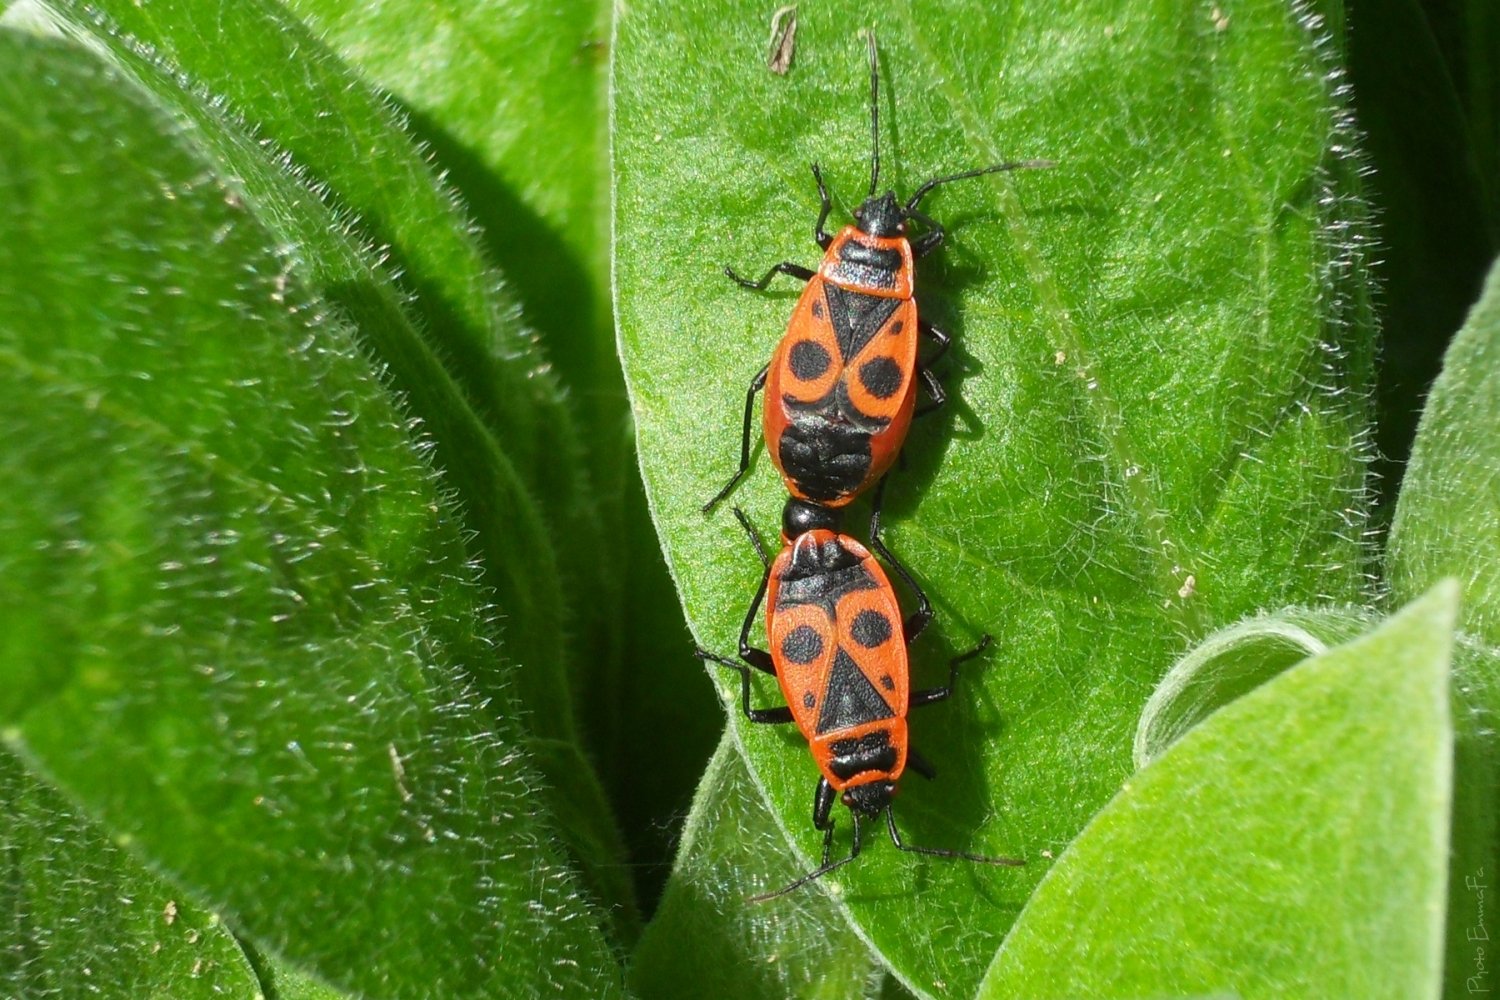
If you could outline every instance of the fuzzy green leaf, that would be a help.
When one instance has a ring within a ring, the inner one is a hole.
[[[746,904],[746,897],[778,889],[803,873],[787,852],[784,834],[764,804],[731,737],[726,733],[700,784],[665,894],[633,957],[628,986],[641,1000],[694,1000],[703,996],[727,1000],[779,997],[824,1000],[855,1000],[875,994],[883,978],[880,966],[827,898],[815,893],[799,894],[788,908]]]
[[[393,162],[380,179],[397,194],[369,179],[364,157],[324,155],[319,174],[336,184],[356,170],[365,178],[350,199],[440,198],[416,153],[390,113],[296,23],[272,5],[256,1],[235,5],[213,32],[201,32],[191,3],[119,4],[114,12],[143,36],[124,36],[80,7],[57,0],[71,30],[88,33],[158,101],[195,126],[228,173],[239,178],[278,236],[294,247],[310,281],[355,320],[366,347],[390,367],[394,383],[435,440],[436,456],[461,494],[486,556],[485,565],[509,619],[507,651],[522,664],[536,664],[524,686],[534,724],[544,736],[570,736],[568,694],[558,685],[562,618],[554,560],[526,487],[517,482],[510,456],[528,440],[524,433],[507,434],[504,452],[476,418],[460,389],[402,310],[402,295],[371,255],[363,254],[342,220],[292,177],[263,158],[249,133],[197,94],[187,93],[159,67],[137,55],[141,41],[167,49],[213,85],[230,85],[230,96],[259,122],[273,109],[276,116],[263,124],[296,148],[333,145],[329,135],[296,131],[289,122],[320,122],[358,137],[355,145],[391,150]],[[461,216],[428,220],[411,242],[428,248],[461,228]],[[294,87],[289,48],[313,79]],[[525,395],[503,393],[511,405],[528,406]],[[289,67],[287,72],[262,73],[267,63]]]
[[[265,207],[215,170],[211,145],[89,50],[0,31],[0,192],[0,423],[14,432],[0,455],[0,727],[114,834],[210,901],[268,949],[354,991],[389,996],[522,994],[551,988],[588,996],[617,992],[618,968],[541,818],[519,727],[490,713],[469,679],[495,656],[482,598],[450,500],[348,324],[299,280],[301,263],[255,214]]]
[[[1133,756],[1136,769],[1145,767],[1188,731],[1216,711],[1303,660],[1360,635],[1372,625],[1372,614],[1357,608],[1321,609],[1292,608],[1242,621],[1214,634],[1186,655],[1167,672],[1144,707],[1136,730]]]
[[[1447,980],[1453,996],[1473,993],[1471,977],[1481,975],[1478,985],[1494,984],[1492,955],[1476,939],[1485,926],[1485,899],[1475,887],[1500,870],[1500,655],[1500,441],[1500,266],[1492,268],[1486,291],[1448,351],[1442,373],[1429,394],[1393,523],[1388,568],[1394,598],[1404,600],[1444,575],[1458,576],[1464,586],[1463,631],[1456,659],[1454,684],[1457,736]]]
[[[629,918],[635,910],[614,820],[578,743],[566,662],[568,623],[552,540],[596,537],[586,490],[572,478],[580,473],[571,430],[549,379],[528,379],[537,362],[531,350],[501,344],[508,337],[530,343],[474,245],[464,218],[385,104],[280,8],[263,0],[246,0],[206,20],[200,7],[168,0],[143,6],[129,2],[86,5],[55,0],[56,16],[137,75],[142,86],[196,129],[222,163],[221,172],[238,177],[279,240],[296,249],[308,281],[357,323],[363,347],[385,364],[391,381],[434,440],[434,459],[458,494],[489,584],[505,616],[504,649],[513,669],[477,669],[475,679],[500,712],[516,697],[527,707],[524,718],[570,848],[611,910]],[[367,249],[346,217],[345,206],[357,207],[367,237],[400,240],[396,261],[417,261],[402,287]],[[258,136],[274,137],[298,158],[299,177],[268,157]],[[180,78],[183,73],[227,96],[238,116],[249,117],[256,131]],[[537,449],[548,454],[540,475],[532,468]],[[148,60],[142,51],[166,53],[175,63]],[[329,206],[304,184],[318,180]],[[538,506],[532,496],[570,499]],[[515,409],[525,410],[525,420],[508,422]],[[550,532],[540,506],[556,519]],[[419,322],[404,314],[414,306]]]
[[[1485,292],[1445,357],[1443,373],[1431,389],[1402,491],[1391,539],[1389,562],[1390,580],[1397,599],[1408,599],[1438,577],[1455,574],[1464,582],[1464,626],[1490,646],[1500,647],[1500,458],[1500,308],[1500,267],[1492,268]]]
[[[1095,0],[1061,9],[958,0],[879,9],[842,2],[800,9],[795,68],[783,78],[765,67],[769,11],[745,3],[689,11],[657,1],[624,5],[617,24],[614,118],[616,308],[648,494],[695,633],[714,650],[730,652],[761,569],[725,509],[709,520],[697,512],[733,469],[745,386],[768,358],[798,291],[786,278],[761,297],[732,286],[718,271],[726,263],[750,274],[785,258],[811,265],[817,196],[806,164],[821,161],[838,200],[837,226],[868,184],[868,92],[861,27],[874,22],[882,45],[883,183],[905,194],[933,175],[1013,158],[1050,157],[1058,167],[950,185],[922,204],[949,228],[945,249],[920,265],[918,287],[924,311],[959,342],[942,375],[954,400],[944,413],[917,422],[889,494],[890,543],[934,596],[939,624],[914,650],[917,684],[936,682],[945,654],[991,631],[995,650],[970,670],[954,702],[913,719],[913,741],[943,772],[934,786],[907,781],[896,812],[912,843],[1026,857],[1026,868],[1001,870],[899,857],[886,843],[822,882],[906,984],[921,994],[968,994],[1038,878],[1129,773],[1131,731],[1154,682],[1193,641],[1262,607],[1360,601],[1367,586],[1364,472],[1370,338],[1348,141],[1319,25],[1278,0],[1206,6]],[[806,864],[821,841],[806,819],[815,770],[794,738],[735,721],[754,773]],[[761,448],[753,471],[734,498],[769,533],[785,494]],[[757,683],[757,702],[771,703],[774,686]]]
[[[1459,591],[1446,583],[1374,631],[1351,643],[1305,661],[1216,713],[1133,778],[1060,859],[1025,910],[982,985],[982,998],[1129,998],[1209,994],[1244,998],[1353,996],[1405,1000],[1439,995],[1447,865],[1453,733],[1448,709],[1448,674]]]
[[[102,995],[196,998],[254,995],[258,986],[255,974],[219,918],[195,906],[119,848],[53,790],[35,779],[10,752],[0,749],[0,941],[0,996],[55,999],[98,992]]]
[[[552,537],[570,596],[577,712],[594,760],[627,829],[635,830],[637,863],[670,858],[663,832],[674,824],[721,728],[707,689],[683,691],[696,666],[641,491],[609,305],[608,137],[607,132],[608,2],[545,4],[500,0],[432,3],[427,0],[291,0],[288,6],[310,23],[325,43],[402,104],[451,184],[466,198],[487,253],[498,262],[569,389],[588,457],[586,472],[603,531],[560,530]],[[639,738],[641,731],[671,731],[680,737],[669,755]],[[642,671],[638,665],[672,663],[675,669]],[[648,784],[637,779],[646,768],[655,776]]]

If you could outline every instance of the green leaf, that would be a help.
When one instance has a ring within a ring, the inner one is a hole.
[[[1390,542],[1389,577],[1396,600],[1406,600],[1443,575],[1457,575],[1464,584],[1464,627],[1490,646],[1500,646],[1500,522],[1495,498],[1500,497],[1500,334],[1500,267],[1492,268],[1484,293],[1447,353],[1442,374],[1431,389],[1402,491]]]
[[[571,624],[579,718],[597,767],[628,830],[647,831],[633,846],[637,862],[668,861],[671,845],[660,833],[675,823],[721,728],[710,693],[700,686],[687,694],[684,683],[696,666],[641,490],[610,311],[607,123],[608,3],[520,4],[505,0],[436,4],[422,0],[373,4],[343,0],[291,0],[288,6],[311,24],[322,40],[403,105],[415,130],[470,206],[487,253],[499,263],[571,394],[588,457],[587,480],[595,496],[603,534],[561,529],[553,538],[573,603]],[[674,753],[666,754],[638,735],[644,731],[675,732]],[[674,671],[641,671],[639,664],[678,663]],[[648,768],[655,777],[647,784],[637,779]]]
[[[355,76],[277,3],[254,0],[213,9],[188,0],[105,0],[100,5],[73,0],[45,0],[60,16],[103,41],[122,30],[129,36],[112,43],[117,47],[138,40],[217,96],[281,149],[316,183],[328,185],[335,205],[356,217],[343,219],[389,257],[433,350],[448,362],[449,370],[492,432],[503,434],[506,451],[537,496],[560,496],[573,481],[574,466],[559,456],[578,457],[570,419],[557,382],[471,232],[469,218],[413,143],[386,98]]]
[[[1459,591],[1444,583],[1363,638],[1305,661],[1216,713],[1136,776],[1078,838],[1040,886],[984,980],[981,997],[1132,997],[1213,993],[1245,998],[1343,996],[1408,1000],[1439,995],[1447,869],[1452,741],[1447,680]]]
[[[529,338],[500,297],[466,229],[465,222],[387,106],[278,7],[255,0],[236,5],[206,25],[197,6],[168,0],[145,7],[129,2],[103,4],[120,23],[99,20],[98,8],[57,0],[59,15],[72,31],[85,34],[137,77],[143,88],[199,131],[226,175],[237,177],[281,242],[296,248],[307,281],[357,323],[363,346],[386,365],[391,382],[434,439],[434,459],[456,489],[497,603],[505,614],[504,650],[515,669],[486,666],[472,673],[499,712],[516,697],[523,703],[554,809],[567,820],[561,828],[594,887],[628,926],[635,908],[613,817],[579,745],[567,670],[567,617],[551,539],[574,535],[555,522],[551,533],[533,497],[579,497],[589,490],[557,484],[578,471],[576,448],[555,442],[533,445],[529,422],[540,419],[550,434],[572,437],[545,379],[524,389],[504,381],[538,364],[528,351],[500,348],[496,337]],[[227,95],[235,110],[306,161],[327,195],[362,210],[361,222],[402,241],[401,258],[428,262],[405,276],[426,292],[409,296],[360,244],[341,208],[329,209],[303,182],[266,157],[261,138],[179,77],[182,70]],[[592,538],[592,513],[554,502],[543,507],[566,520],[585,521]],[[545,476],[520,480],[533,446],[546,451]],[[142,56],[144,44],[179,61],[167,67]],[[526,407],[526,423],[506,424],[508,407]],[[425,267],[444,270],[443,281],[423,277]],[[422,322],[413,324],[402,312],[414,305]],[[442,300],[467,295],[463,309]],[[472,339],[468,348],[448,342],[453,337]],[[378,150],[373,167],[364,150]]]
[[[818,894],[803,894],[790,909],[745,903],[748,896],[775,890],[803,874],[799,862],[787,853],[784,833],[762,802],[730,733],[726,732],[699,786],[663,899],[632,957],[628,987],[643,1000],[782,997],[827,1000],[873,996],[882,980],[882,969],[830,900]]]
[[[1134,766],[1139,770],[1157,758],[1174,742],[1213,713],[1305,659],[1325,652],[1330,647],[1353,639],[1371,627],[1373,616],[1362,608],[1315,609],[1290,608],[1237,623],[1211,636],[1181,659],[1167,672],[1146,704],[1137,725],[1133,753]]]
[[[1456,656],[1454,691],[1456,703],[1455,797],[1449,920],[1448,982],[1451,995],[1468,994],[1468,979],[1483,969],[1473,935],[1483,923],[1484,901],[1474,890],[1460,889],[1500,870],[1500,594],[1500,378],[1500,267],[1492,268],[1486,291],[1448,351],[1442,372],[1429,395],[1400,495],[1390,540],[1388,573],[1394,599],[1404,600],[1442,576],[1457,576],[1463,583],[1463,634]]]
[[[618,968],[542,818],[517,724],[490,712],[468,678],[494,658],[483,598],[450,500],[348,324],[300,281],[300,263],[256,214],[265,208],[220,174],[196,132],[87,50],[0,31],[0,62],[10,78],[0,96],[0,348],[0,421],[14,433],[0,457],[0,717],[3,733],[124,842],[204,897],[268,949],[349,990],[383,996],[510,995],[554,989],[589,996],[617,993]]]
[[[0,912],[5,915],[0,928],[0,993],[9,997],[50,998],[99,992],[104,995],[182,997],[254,996],[258,985],[253,970],[218,917],[188,902],[180,893],[121,850],[53,790],[32,777],[12,754],[0,749]]]
[[[477,216],[485,247],[523,297],[527,319],[543,333],[565,385],[589,387],[590,395],[577,401],[586,413],[599,407],[595,389],[613,389],[615,417],[623,410],[608,313],[606,93],[609,5],[598,0],[547,6],[499,0],[436,4],[415,0],[371,4],[341,0],[293,0],[287,5],[314,28],[325,43],[402,102]]]
[[[507,436],[505,453],[479,423],[461,391],[401,311],[401,295],[371,256],[361,253],[339,219],[294,178],[267,161],[246,131],[139,55],[139,42],[115,33],[79,8],[61,7],[74,31],[87,31],[161,104],[195,126],[228,175],[237,176],[277,234],[296,247],[308,279],[355,320],[372,353],[391,367],[392,380],[435,441],[435,455],[457,487],[480,538],[486,568],[508,618],[507,650],[517,661],[534,667],[522,674],[534,725],[546,736],[571,736],[569,698],[556,665],[562,658],[560,599],[553,556],[526,487],[517,481],[508,454],[526,441],[525,434]],[[140,41],[164,44],[193,69],[217,69],[207,82],[237,85],[228,92],[262,123],[265,111],[336,124],[360,144],[397,152],[391,173],[414,162],[416,153],[385,109],[295,23],[271,5],[253,2],[237,5],[219,23],[217,33],[197,33],[199,22],[168,0],[144,8],[125,2],[115,12],[147,32]],[[264,64],[290,64],[290,58],[273,59],[285,46],[314,77],[288,94],[285,81],[297,73],[263,73]],[[457,217],[430,222],[412,242],[426,246],[456,227]],[[439,195],[424,170],[388,183],[404,192],[424,186],[429,200]],[[336,183],[355,165],[331,158],[326,171]],[[303,135],[287,128],[295,146],[333,140],[324,134]],[[526,396],[506,392],[512,405],[523,405]],[[240,74],[224,72],[235,58]],[[249,64],[247,52],[263,61]]]
[[[942,773],[935,785],[906,782],[897,812],[905,837],[921,845],[1027,857],[1026,868],[1002,870],[900,857],[884,843],[823,882],[906,985],[920,994],[967,994],[1046,867],[1128,775],[1132,728],[1155,681],[1194,640],[1267,606],[1360,602],[1369,586],[1364,481],[1370,353],[1361,218],[1332,64],[1314,46],[1321,29],[1278,0],[1209,7],[1093,0],[1062,10],[961,0],[871,9],[846,2],[800,10],[795,69],[783,78],[766,70],[767,10],[689,10],[659,2],[629,3],[617,19],[614,115],[616,312],[651,506],[696,635],[711,649],[730,652],[761,569],[725,509],[707,521],[697,511],[734,468],[745,387],[768,358],[798,291],[789,280],[761,297],[732,286],[718,271],[726,263],[751,274],[784,258],[812,264],[817,195],[806,164],[821,161],[838,198],[837,225],[867,185],[869,144],[863,26],[873,23],[881,40],[885,182],[904,194],[930,176],[1013,158],[1050,157],[1058,167],[945,186],[922,207],[949,227],[946,248],[920,266],[922,309],[959,342],[942,373],[953,405],[915,427],[888,497],[889,542],[935,599],[939,624],[914,650],[917,684],[936,682],[946,655],[990,631],[995,651],[969,671],[954,702],[913,719],[913,741]],[[822,840],[806,819],[816,771],[795,739],[736,721],[754,774],[806,864]],[[785,494],[761,448],[756,464],[733,500],[770,531]],[[757,702],[772,703],[774,686],[757,682]]]

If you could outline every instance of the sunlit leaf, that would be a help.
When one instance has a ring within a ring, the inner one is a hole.
[[[1448,680],[1458,589],[1449,583],[1437,588],[1370,634],[1303,662],[1213,715],[1136,776],[1080,836],[1043,882],[987,975],[980,996],[997,998],[1129,998],[1207,994],[1245,998],[1351,996],[1405,1000],[1440,995],[1452,767]]]

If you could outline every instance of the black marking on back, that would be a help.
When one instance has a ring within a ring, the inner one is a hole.
[[[777,611],[809,604],[822,607],[830,619],[834,617],[838,600],[848,593],[860,590],[876,589],[879,585],[872,573],[863,564],[862,559],[834,538],[819,545],[796,547],[792,559],[778,578],[779,587],[776,605]]]
[[[788,423],[776,446],[782,470],[809,499],[820,502],[837,500],[857,492],[867,478],[873,461],[871,431],[846,422],[833,422],[816,418]]]
[[[892,359],[885,356],[878,356],[863,363],[858,370],[858,377],[866,390],[877,399],[886,400],[897,393],[904,381],[901,367]]]
[[[815,732],[820,734],[883,719],[894,717],[895,713],[848,654],[841,648],[836,654],[829,677],[827,689]]]
[[[830,769],[838,778],[846,780],[862,772],[877,771],[888,773],[896,766],[897,758],[896,748],[891,745],[888,731],[881,729],[855,739],[834,740],[830,745],[831,754]]]
[[[851,239],[841,247],[839,254],[840,259],[852,264],[893,273],[899,270],[903,264],[903,257],[899,251],[891,249],[880,249],[866,246]]]
[[[816,341],[805,339],[794,342],[788,354],[788,364],[796,378],[803,381],[810,381],[820,377],[827,371],[831,363],[831,359],[826,349]]]
[[[842,358],[845,363],[858,354],[875,336],[902,303],[901,299],[874,296],[847,290],[827,282],[824,291],[828,302],[831,323]]]
[[[795,627],[783,640],[781,650],[783,657],[792,663],[802,665],[814,662],[823,652],[823,640],[816,630],[806,624]]]
[[[856,643],[865,648],[877,648],[889,640],[893,632],[890,620],[883,612],[867,608],[857,613],[849,631]]]

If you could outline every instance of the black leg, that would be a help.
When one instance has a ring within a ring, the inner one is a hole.
[[[936,351],[921,364],[928,367],[934,366],[946,353],[951,345],[952,340],[951,336],[920,317],[920,306],[919,309],[919,332],[933,340],[938,345]]]
[[[927,780],[932,780],[936,778],[936,769],[926,758],[913,747],[908,747],[907,754],[907,763],[910,768]]]
[[[821,778],[816,788],[813,813],[814,828],[824,831],[824,839],[821,865],[826,866],[829,861],[835,825],[831,817],[831,810],[835,800],[836,792],[826,778]]]
[[[977,656],[987,648],[991,641],[991,636],[986,633],[975,647],[952,658],[949,663],[949,677],[946,686],[911,692],[909,706],[915,708],[939,702],[950,697],[958,675],[958,666],[964,662]]]
[[[818,165],[814,162],[812,169],[818,188],[821,202],[820,213],[815,228],[815,239],[821,249],[826,251],[831,244],[833,237],[823,229],[832,208],[831,200]]]
[[[751,437],[755,397],[763,389],[767,379],[769,364],[760,370],[750,384],[746,396],[743,420],[740,461],[738,469],[721,490],[702,507],[701,511],[706,514],[730,493],[748,470],[750,459]]]
[[[933,616],[930,600],[911,574],[885,545],[880,537],[883,497],[888,476],[884,476],[877,486],[872,502],[872,511],[869,534],[871,545],[902,578],[918,599],[918,608],[906,619],[903,628],[905,642],[910,643],[927,627]]]
[[[930,397],[930,401],[915,409],[913,415],[915,417],[923,416],[941,408],[947,402],[947,395],[940,382],[930,368],[924,366],[918,368],[918,374],[927,390]]]
[[[760,536],[743,511],[736,506],[733,511],[764,568],[769,569],[770,562]]]
[[[930,856],[965,860],[993,865],[1020,866],[1026,863],[1021,859],[998,857],[992,857],[956,851],[923,847],[905,844],[901,839],[895,823],[892,808],[887,806],[886,811],[887,825],[892,842],[899,850]]]
[[[778,273],[786,274],[799,279],[805,282],[810,280],[815,275],[815,271],[789,261],[785,261],[772,267],[757,281],[753,281],[740,277],[733,269],[726,266],[723,273],[743,287],[760,291],[765,290],[772,278]]]
[[[759,609],[767,590],[771,567],[767,565],[758,588],[743,622],[739,642],[739,655],[746,663],[766,673],[775,674],[774,663],[769,653],[750,644],[749,636]]]
[[[912,242],[912,250],[914,259],[920,259],[931,253],[943,242],[945,232],[942,225],[920,212],[908,207],[905,214],[909,217],[914,218],[927,230],[921,237]]]
[[[735,670],[740,674],[742,682],[742,707],[744,715],[752,722],[766,724],[785,724],[793,721],[791,709],[787,706],[759,709],[751,707],[751,677],[749,667],[699,647],[694,653],[698,658],[716,663]]]

